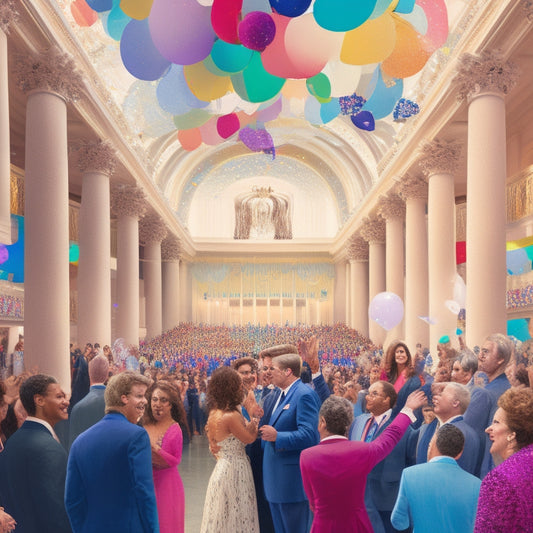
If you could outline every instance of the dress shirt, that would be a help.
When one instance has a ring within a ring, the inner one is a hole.
[[[281,394],[279,395],[277,400],[272,411],[272,413],[276,412],[276,410],[281,402],[283,396],[283,400],[284,400],[293,384],[297,381],[299,381],[299,379],[298,379],[293,382],[286,388],[281,390]]]
[[[58,437],[57,435],[50,424],[46,421],[42,419],[32,416],[27,416],[26,420],[38,423],[44,426],[51,434],[54,439],[58,442],[60,442]]]

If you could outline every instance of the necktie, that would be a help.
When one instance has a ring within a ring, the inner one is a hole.
[[[378,425],[375,418],[373,417],[372,416],[371,422],[368,428],[364,441],[367,442],[371,442],[373,438],[373,437],[376,432],[378,428]]]
[[[276,408],[276,412],[278,410],[281,405],[284,401],[286,395],[284,391],[283,391],[280,396],[278,404]]]

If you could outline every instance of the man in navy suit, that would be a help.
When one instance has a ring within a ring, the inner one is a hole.
[[[74,533],[96,532],[101,533],[158,533],[159,527],[152,472],[152,461],[150,440],[145,429],[135,424],[143,414],[146,403],[145,393],[150,383],[147,378],[135,372],[123,372],[111,378],[105,392],[106,413],[105,417],[78,437],[72,445],[68,462],[65,495],[65,503]]]
[[[24,533],[70,533],[71,529],[64,505],[64,493],[67,462],[67,455],[52,427],[60,421],[68,418],[68,401],[63,390],[54,377],[42,374],[38,374],[30,377],[22,383],[19,393],[21,402],[28,414],[24,424],[7,440],[4,451],[0,455],[0,499],[6,510],[17,522],[16,532]]]
[[[284,345],[272,353],[272,381],[282,391],[278,394],[272,393],[267,396],[269,402],[264,405],[265,415],[270,412],[268,423],[260,427],[261,437],[264,442],[263,473],[265,494],[269,503],[276,533],[308,533],[312,519],[308,501],[303,486],[299,463],[301,451],[311,446],[318,444],[319,438],[317,427],[320,402],[318,394],[299,380],[302,362],[296,347]]]
[[[473,532],[481,481],[458,466],[456,461],[461,454],[465,440],[463,434],[459,428],[451,424],[445,424],[438,431],[429,451],[429,462],[407,468],[402,475],[398,498],[392,514],[392,524],[401,531],[413,525],[415,533],[469,533]]]
[[[108,379],[109,367],[109,363],[106,357],[98,355],[89,362],[89,374],[91,386],[88,394],[74,406],[70,415],[69,434],[69,449],[77,437],[84,431],[102,419],[105,413],[105,401],[104,397],[105,387],[105,383]]]

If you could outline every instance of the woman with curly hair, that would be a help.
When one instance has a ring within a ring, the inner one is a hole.
[[[494,415],[492,425],[486,429],[492,444],[490,452],[497,466],[484,477],[481,485],[475,527],[475,533],[531,532],[533,521],[533,485],[531,481],[533,477],[533,390],[529,388],[507,390],[498,400],[498,409]]]
[[[184,533],[184,520],[185,500],[183,484],[176,465],[181,462],[183,443],[183,432],[188,432],[186,416],[179,392],[171,383],[162,380],[154,383],[147,391],[146,396],[148,401],[143,420],[143,424],[150,438],[152,449],[152,458],[153,474],[160,529],[160,533]]]
[[[247,423],[241,412],[241,405],[244,399],[245,393],[241,377],[235,370],[224,366],[214,372],[207,386],[207,402],[210,410],[206,428],[211,452],[215,455],[217,462],[210,478],[207,490],[200,533],[258,533],[259,529],[255,490],[250,463],[245,452],[245,445],[255,441],[258,433],[258,419],[254,418]]]

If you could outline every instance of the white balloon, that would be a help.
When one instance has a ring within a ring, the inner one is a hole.
[[[458,315],[461,309],[460,304],[453,300],[446,300],[445,305],[449,311],[456,315]]]
[[[454,280],[453,300],[459,304],[460,308],[466,308],[466,287],[465,283],[463,279],[460,275],[456,273],[455,282]]]

